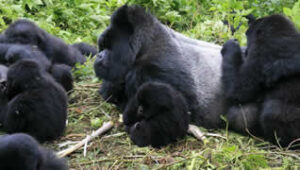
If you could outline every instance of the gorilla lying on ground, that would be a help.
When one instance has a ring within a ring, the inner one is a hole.
[[[38,142],[28,135],[20,133],[16,133],[18,134],[0,136],[0,169],[3,170],[67,170],[68,168],[66,164],[64,159],[57,158],[55,154],[51,151],[39,146]]]
[[[67,91],[71,90],[73,88],[72,67],[69,66],[64,64],[53,64],[52,66],[49,60],[44,54],[44,53],[37,49],[29,45],[6,44],[0,44],[0,63],[2,64],[11,65],[17,61],[26,59],[34,60],[40,64],[42,68],[50,73],[58,83],[60,83],[65,89]]]
[[[273,15],[256,20],[250,20],[249,24],[250,26],[246,33],[247,37],[247,53],[244,61],[242,58],[241,49],[237,42],[230,40],[224,44],[222,51],[223,59],[223,75],[222,79],[226,96],[230,101],[232,106],[227,114],[228,121],[231,128],[239,132],[246,132],[261,136],[273,143],[283,146],[287,146],[294,140],[300,137],[300,54],[300,34],[292,23],[286,18],[280,15]]]
[[[188,128],[184,125],[189,118],[187,111],[191,113],[191,121],[196,124],[207,128],[217,128],[221,126],[220,114],[223,112],[223,100],[220,81],[221,73],[221,62],[220,47],[216,45],[188,38],[161,24],[155,17],[148,13],[142,8],[138,6],[130,6],[124,5],[117,10],[112,16],[110,25],[100,36],[98,42],[100,52],[95,62],[94,67],[97,76],[103,79],[106,84],[102,86],[101,92],[106,96],[110,96],[124,103],[132,102],[140,89],[144,87],[153,94],[146,93],[145,96],[149,97],[161,102],[170,100],[170,103],[163,103],[159,105],[155,103],[150,104],[150,107],[143,107],[143,112],[153,116],[148,117],[146,116],[136,120],[134,116],[126,116],[126,110],[123,116],[126,118],[125,122],[130,121],[126,128],[129,129],[129,133],[134,142],[140,146],[152,145],[153,146],[162,146],[174,141],[174,139],[183,137]],[[148,129],[146,133],[137,131],[136,127],[137,123],[141,126],[137,129],[143,130]],[[178,94],[182,96],[178,102],[172,103]],[[149,86],[143,85],[149,82],[158,82]],[[135,116],[136,105],[132,112]],[[139,98],[136,103],[140,105]],[[161,97],[161,95],[166,96],[166,99]],[[161,129],[159,134],[156,129]],[[156,90],[161,88],[167,90]],[[127,108],[131,108],[130,103]],[[124,83],[124,87],[120,86]],[[185,109],[187,113],[183,113]],[[159,124],[159,128],[155,124]]]
[[[10,25],[4,33],[5,37],[5,42],[9,43],[13,43],[28,44],[36,46],[45,53],[48,58],[54,63],[66,64],[70,66],[74,66],[76,62],[77,63],[85,63],[86,59],[80,52],[80,51],[67,44],[62,40],[48,33],[40,28],[32,22],[24,19],[20,19]]]
[[[6,93],[8,102],[5,108],[1,111],[2,123],[5,131],[9,133],[24,132],[33,136],[41,142],[55,139],[62,135],[65,129],[67,112],[67,97],[62,87],[54,81],[54,80],[45,70],[41,68],[41,65],[33,60],[21,60],[10,66],[7,75],[7,88]]]

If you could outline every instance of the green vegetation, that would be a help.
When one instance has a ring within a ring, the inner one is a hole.
[[[90,58],[86,64],[73,71],[76,81],[74,90],[70,96],[68,127],[64,137],[52,143],[44,144],[57,151],[64,149],[57,145],[67,141],[79,141],[96,129],[105,121],[112,120],[116,123],[115,127],[108,133],[89,143],[86,157],[83,156],[83,151],[81,148],[66,158],[71,169],[179,169],[268,169],[272,168],[283,169],[300,169],[300,153],[296,151],[288,151],[273,146],[258,139],[242,136],[225,130],[213,131],[226,137],[226,140],[218,137],[208,137],[208,142],[204,144],[189,136],[175,144],[159,149],[154,149],[150,147],[140,148],[134,146],[118,121],[120,113],[111,105],[102,100],[98,93],[98,89],[101,83],[94,75],[93,68],[94,59]],[[258,17],[276,13],[284,13],[292,19],[300,29],[300,0],[256,0],[243,1],[233,0],[128,0],[112,0],[108,1],[102,0],[0,0],[0,31],[5,30],[10,23],[19,18],[27,18],[36,22],[40,27],[70,43],[84,41],[96,45],[97,36],[108,26],[110,16],[114,10],[125,3],[142,5],[158,17],[161,21],[174,29],[191,37],[200,39],[219,44],[223,43],[230,38],[237,38],[244,46],[246,42],[244,33],[247,28],[247,20],[241,16],[251,13]],[[222,20],[227,20],[236,27],[241,21],[243,26],[232,36],[229,27],[223,24]]]

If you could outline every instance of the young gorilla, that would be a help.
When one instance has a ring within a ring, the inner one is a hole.
[[[67,97],[65,92],[61,86],[55,82],[53,78],[44,70],[41,67],[38,63],[32,60],[20,60],[9,68],[7,76],[7,91],[8,103],[6,107],[2,112],[3,122],[4,130],[8,132],[8,133],[23,132],[27,133],[33,136],[41,142],[55,139],[62,135],[65,129],[67,112]]]
[[[300,73],[300,34],[292,23],[286,18],[280,15],[272,15],[256,20],[250,20],[250,26],[246,33],[247,37],[247,54],[244,61],[242,59],[241,49],[237,42],[230,40],[224,44],[222,51],[223,59],[223,76],[222,78],[226,96],[231,102],[233,106],[227,114],[229,123],[233,129],[239,132],[244,132],[248,129],[252,133],[256,135],[261,135],[271,142],[280,144],[282,146],[286,146],[295,139],[300,138],[300,79],[298,74]],[[237,107],[238,103],[243,106]]]
[[[180,34],[160,23],[155,17],[148,13],[142,8],[138,6],[128,6],[126,5],[119,8],[112,16],[110,25],[100,36],[98,42],[100,52],[97,57],[94,66],[95,71],[97,76],[113,84],[100,87],[102,91],[107,91],[106,96],[117,94],[122,97],[119,101],[131,100],[135,96],[140,86],[146,82],[158,82],[168,84],[170,89],[182,95],[187,104],[189,113],[191,111],[191,121],[207,128],[218,128],[221,124],[220,115],[223,109],[223,100],[220,81],[221,73],[221,62],[220,47],[216,45],[188,38]],[[177,129],[177,131],[186,131],[185,127],[177,127],[175,122],[169,124],[161,125],[163,129]],[[161,135],[151,133],[151,139],[161,139]],[[172,111],[181,110],[178,105],[166,115],[175,115]],[[159,114],[153,114],[153,121],[160,118]],[[151,112],[154,108],[144,108],[144,112]],[[162,132],[168,137],[173,138],[171,133]],[[124,89],[120,91],[119,84],[124,84]],[[186,114],[180,119],[186,119],[190,116]],[[153,94],[159,98],[161,92]],[[153,140],[146,144],[155,145]],[[114,87],[118,87],[117,92],[114,92]],[[169,142],[162,141],[163,146]],[[168,109],[174,106],[166,106]],[[122,95],[118,93],[123,91]],[[136,138],[140,135],[134,135]],[[173,121],[170,117],[169,121]]]
[[[51,151],[39,146],[38,142],[30,136],[25,134],[19,133],[15,133],[17,134],[0,136],[0,169],[3,170],[67,170],[68,168],[66,164],[64,159],[57,158],[55,154]]]
[[[40,28],[32,22],[24,19],[20,19],[10,25],[4,34],[5,36],[5,41],[9,43],[13,43],[28,44],[36,46],[42,51],[46,54],[46,55],[53,63],[57,63],[66,64],[70,66],[74,66],[76,62],[77,63],[85,63],[86,59],[80,52],[80,51],[67,44],[60,39],[48,33]]]
[[[49,60],[40,50],[36,49],[33,49],[35,48],[28,45],[11,45],[7,51],[5,55],[5,59],[8,65],[12,65],[14,63],[19,60],[28,59],[34,60],[41,64],[41,67],[45,69],[45,70],[49,69],[49,68],[51,64]]]
[[[132,98],[130,102],[127,106],[123,114],[123,118],[127,131],[130,135],[130,137],[135,144],[141,147],[144,146],[151,145],[154,147],[159,147],[176,141],[181,138],[185,137],[188,127],[189,123],[188,108],[185,100],[181,93],[177,92],[172,87],[167,84],[163,83],[145,83],[139,87],[136,97]]]
[[[72,67],[69,66],[64,64],[55,64],[51,66],[51,67],[48,71],[53,77],[56,81],[57,82],[62,85],[67,92],[71,91],[73,88],[73,80],[72,71]]]
[[[97,53],[97,48],[86,43],[80,42],[82,43],[76,43],[72,44],[72,47],[77,49],[85,56],[95,56]]]
[[[64,64],[53,64],[52,66],[48,58],[39,49],[35,49],[35,48],[29,45],[4,44],[0,44],[0,63],[6,64],[7,65],[11,65],[20,60],[22,60],[27,59],[34,60],[40,64],[42,68],[50,73],[58,83],[60,83],[65,89],[67,91],[71,90],[73,88],[72,67],[69,66]]]

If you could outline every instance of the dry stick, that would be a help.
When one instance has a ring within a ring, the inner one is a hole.
[[[96,137],[99,136],[104,133],[111,129],[113,126],[113,122],[109,121],[110,122],[105,122],[102,126],[102,127],[97,130],[93,132],[92,133],[92,134],[87,136],[86,138],[74,145],[68,148],[57,153],[58,157],[64,157],[70,154],[78,149]]]
[[[205,133],[201,132],[199,128],[197,126],[190,124],[189,123],[188,133],[192,135],[197,139],[204,142],[205,144],[206,140],[205,142],[206,138],[206,136],[219,137],[225,139],[226,139],[226,138],[218,134],[210,133]]]
[[[206,138],[204,133],[200,131],[200,130],[197,126],[189,124],[188,133],[192,135],[197,139],[201,141],[204,141]]]

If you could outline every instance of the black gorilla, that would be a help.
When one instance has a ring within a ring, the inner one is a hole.
[[[59,63],[68,65],[73,66],[77,63],[85,63],[86,59],[80,52],[80,51],[67,44],[60,39],[56,37],[51,35],[45,31],[40,28],[32,22],[24,19],[20,19],[10,25],[4,33],[5,37],[5,42],[12,43],[28,44],[36,46],[45,53],[48,58],[54,63]]]
[[[38,63],[32,60],[21,60],[9,67],[7,75],[7,88],[6,93],[8,100],[7,106],[1,111],[2,123],[5,131],[9,133],[24,132],[33,136],[37,139],[42,142],[55,139],[63,134],[66,125],[67,107],[67,97],[62,87],[54,81],[54,79],[44,70],[41,67]]]
[[[222,51],[223,59],[223,74],[222,79],[226,96],[233,107],[228,110],[227,117],[231,128],[239,132],[249,131],[255,135],[261,135],[266,139],[276,144],[278,141],[280,145],[286,146],[295,139],[300,138],[300,80],[299,76],[300,66],[300,34],[292,23],[286,18],[280,15],[273,15],[256,20],[250,20],[249,24],[249,28],[246,33],[247,37],[247,53],[243,61],[242,54],[240,46],[234,40],[230,40],[224,44]]]
[[[27,60],[34,60],[40,64],[42,68],[50,73],[58,83],[60,83],[65,89],[67,91],[71,90],[73,88],[72,67],[69,66],[64,64],[55,64],[51,65],[51,63],[47,57],[40,50],[29,45],[6,44],[5,44],[0,44],[0,63],[2,64],[11,65],[17,61],[26,59]]]
[[[209,128],[218,128],[221,124],[220,115],[223,109],[223,101],[220,82],[221,72],[221,62],[220,47],[216,45],[188,38],[181,34],[176,32],[162,24],[154,17],[139,6],[128,6],[126,5],[119,8],[111,17],[111,24],[100,36],[98,42],[100,52],[95,62],[94,67],[97,76],[112,84],[102,86],[101,92],[107,91],[106,96],[121,97],[118,101],[126,102],[135,97],[139,87],[148,82],[156,82],[168,84],[168,90],[181,94],[187,104],[188,110],[191,114],[191,121],[199,125]],[[179,131],[186,131],[186,126],[178,127],[173,125],[181,124],[189,118],[188,114],[182,114],[182,119],[173,119],[179,122],[162,125],[163,129],[172,129],[176,128]],[[148,141],[143,144],[160,145],[164,145],[172,141],[159,140],[161,135],[149,133],[152,139],[158,139],[153,143]],[[177,105],[168,113],[164,115],[169,115],[180,114],[172,111],[177,111],[184,110],[184,106]],[[155,110],[155,108],[144,108],[144,112],[158,111],[163,113],[167,111],[159,110]],[[152,121],[161,116],[153,113]],[[164,133],[168,138],[173,139],[172,134]],[[150,90],[157,91],[151,85]],[[161,94],[154,94],[158,99]],[[134,138],[138,138],[140,134],[136,134]],[[166,106],[168,109],[174,106]],[[117,88],[117,92],[113,91]],[[124,89],[121,85],[124,84]],[[129,117],[128,119],[135,119]]]
[[[5,107],[7,103],[7,99],[8,100],[6,95],[7,79],[7,75],[8,69],[5,65],[1,65],[0,63],[0,123],[4,122],[3,121],[3,114],[1,114],[1,112]]]
[[[14,63],[19,60],[28,59],[34,60],[41,64],[41,67],[45,69],[45,70],[49,69],[49,68],[51,64],[49,60],[44,54],[44,53],[37,49],[28,45],[10,45],[10,46],[5,55],[5,59],[8,64],[10,65]]]
[[[99,92],[104,100],[110,103],[112,103],[116,105],[119,110],[124,110],[128,101],[128,100],[125,94],[125,83],[113,83],[106,80],[103,80]]]
[[[72,67],[69,66],[64,64],[53,64],[49,70],[49,72],[58,83],[62,85],[67,92],[73,89],[73,80],[72,71]]]
[[[177,92],[170,85],[162,83],[156,83],[145,83],[139,87],[138,91],[135,97],[131,99],[124,112],[123,117],[124,123],[129,134],[133,142],[139,146],[144,146],[151,145],[154,147],[159,147],[175,141],[180,138],[185,137],[188,127],[189,123],[188,108],[185,100],[181,93]]]
[[[82,43],[83,42],[79,43],[76,43],[72,44],[72,47],[78,49],[83,55],[88,56],[95,56],[97,53],[97,48],[86,43]]]
[[[68,168],[66,164],[64,159],[57,158],[55,154],[51,151],[39,146],[38,142],[28,135],[20,133],[16,133],[18,134],[0,136],[0,169],[3,170],[67,170]]]

